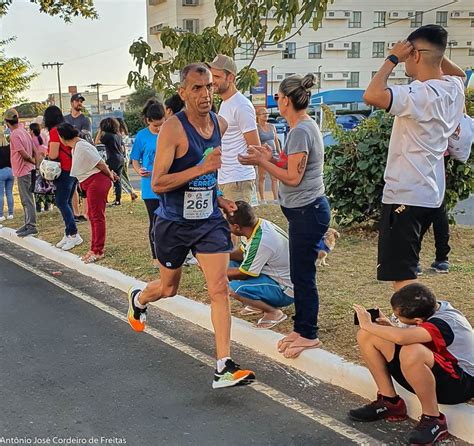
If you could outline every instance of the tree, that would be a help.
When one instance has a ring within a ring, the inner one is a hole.
[[[136,110],[141,109],[150,98],[157,96],[157,92],[151,85],[149,82],[145,82],[136,86],[136,91],[130,94],[127,103],[127,108],[132,110]]]
[[[5,53],[4,46],[11,41],[11,39],[7,41],[0,41],[0,111],[2,114],[4,110],[12,106],[19,98],[19,94],[29,87],[29,83],[38,75],[35,73],[30,73],[30,64],[24,59],[18,57],[8,58]]]
[[[44,114],[45,109],[48,108],[46,104],[38,102],[29,102],[27,103],[23,103],[15,107],[20,117],[29,118],[33,118]]]
[[[242,44],[250,44],[253,49],[250,62],[238,73],[238,88],[246,91],[258,81],[256,70],[252,66],[254,61],[263,45],[276,45],[289,39],[300,32],[304,25],[311,23],[314,29],[318,28],[328,4],[334,0],[214,0],[217,16],[214,26],[205,28],[199,35],[184,30],[165,27],[161,30],[160,39],[164,49],[169,49],[173,54],[172,58],[166,59],[163,52],[153,53],[151,47],[141,38],[133,43],[129,50],[137,66],[137,70],[129,73],[128,84],[136,86],[147,78],[141,71],[146,66],[152,73],[152,85],[159,91],[167,92],[177,87],[173,84],[172,75],[191,62],[202,62],[211,60],[219,53],[234,57]],[[299,25],[297,29],[293,29],[294,22]],[[276,20],[269,21],[270,16]]]
[[[94,19],[98,17],[97,13],[94,7],[93,0],[28,0],[32,3],[39,5],[40,11],[49,15],[54,16],[59,15],[64,21],[69,22],[71,21],[71,16],[81,16],[81,17]],[[7,14],[9,8],[13,2],[13,0],[0,0],[0,17]]]

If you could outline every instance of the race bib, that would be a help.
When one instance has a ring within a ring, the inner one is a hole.
[[[185,192],[184,196],[183,217],[190,220],[196,220],[205,219],[211,216],[213,212],[213,193],[212,189],[207,191],[189,191]]]

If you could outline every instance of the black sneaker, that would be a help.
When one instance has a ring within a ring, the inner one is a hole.
[[[407,420],[407,409],[404,400],[400,398],[398,402],[395,404],[383,399],[382,395],[378,393],[376,400],[357,409],[349,410],[349,417],[355,421],[370,422],[384,419],[393,422]]]
[[[431,269],[438,273],[445,274],[449,272],[449,263],[446,259],[446,261],[434,261],[431,265]]]
[[[228,359],[225,364],[224,369],[220,373],[215,369],[214,379],[212,384],[212,388],[215,389],[229,387],[239,385],[249,384],[255,380],[255,375],[253,371],[249,370],[244,370],[240,369],[240,366],[230,359]]]
[[[15,234],[19,237],[24,237],[38,234],[38,230],[34,227],[27,227],[27,228],[20,232],[18,232]]]
[[[422,415],[418,424],[410,433],[408,437],[408,441],[410,445],[432,445],[439,441],[446,439],[449,435],[446,419],[444,414],[440,414],[440,416],[436,418]]]
[[[134,299],[137,294],[143,290],[137,288],[131,287],[128,292],[128,296],[129,306],[127,318],[129,323],[133,330],[140,332],[144,331],[146,324],[146,313],[147,309],[141,309],[136,307],[134,303]]]
[[[87,222],[87,218],[83,215],[78,215],[80,216],[74,216],[74,219],[76,223],[80,223]]]

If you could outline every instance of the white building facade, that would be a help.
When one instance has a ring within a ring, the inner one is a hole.
[[[356,1],[344,0],[335,0],[326,13],[320,28],[316,32],[308,23],[301,31],[301,35],[296,35],[283,43],[266,45],[260,51],[252,66],[258,70],[268,70],[268,93],[276,92],[279,83],[290,74],[305,74],[312,71],[320,80],[320,90],[342,88],[365,88],[395,42],[407,37],[412,31],[420,26],[432,23],[444,26],[449,34],[448,55],[464,69],[474,67],[474,1],[462,0],[443,7],[443,0],[420,0],[416,2],[404,0],[380,2],[373,0]],[[164,26],[177,27],[194,33],[214,24],[216,15],[213,0],[147,0],[148,43],[155,51],[162,50],[159,39],[160,29]],[[239,68],[249,63],[253,53],[252,44],[245,44],[235,52]],[[402,64],[393,71],[391,83],[407,83]],[[296,23],[293,28],[296,33],[300,25]],[[167,57],[172,57],[171,53],[164,52]]]

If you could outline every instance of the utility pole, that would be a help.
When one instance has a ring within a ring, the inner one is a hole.
[[[62,111],[62,99],[61,86],[60,71],[60,67],[65,64],[57,62],[55,63],[43,63],[42,65],[43,69],[56,67],[57,71],[58,86],[59,96],[59,102],[60,108]]]
[[[100,99],[99,88],[103,85],[99,83],[97,83],[89,85],[89,87],[94,88],[96,88],[97,96],[97,113],[100,114]]]
[[[457,46],[457,41],[453,40],[451,40],[447,42],[447,44],[449,48],[449,58],[451,61],[451,56],[452,48],[453,46]]]

